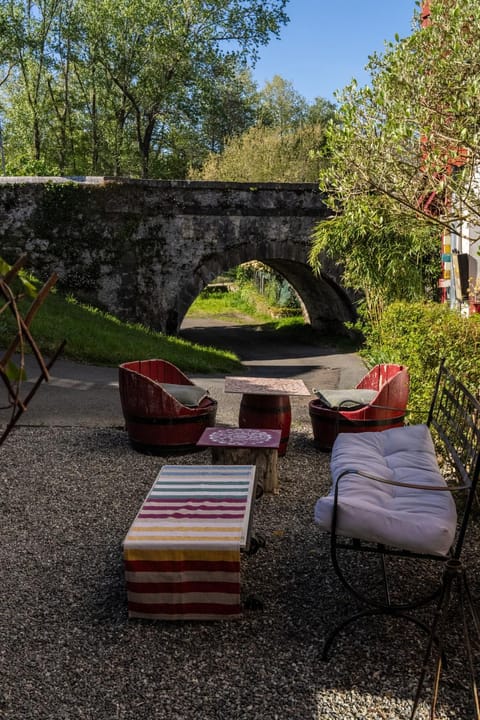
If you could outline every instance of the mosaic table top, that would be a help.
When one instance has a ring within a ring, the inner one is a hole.
[[[278,448],[281,440],[281,430],[277,429],[224,428],[215,427],[205,428],[196,445],[208,447],[212,446],[225,447],[268,448]]]
[[[226,376],[225,381],[225,392],[232,393],[254,394],[277,395],[297,395],[306,396],[311,395],[303,380],[275,378],[245,377]]]

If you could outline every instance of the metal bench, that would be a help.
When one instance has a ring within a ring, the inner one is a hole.
[[[432,718],[434,714],[443,657],[442,640],[452,589],[457,588],[465,599],[465,607],[478,634],[480,622],[470,594],[462,553],[480,472],[480,402],[450,373],[442,362],[440,367],[426,424],[393,428],[382,432],[339,435],[333,446],[331,461],[332,485],[329,495],[318,500],[315,509],[315,521],[330,534],[333,566],[342,583],[364,607],[340,623],[328,636],[322,654],[327,659],[334,640],[350,624],[362,618],[385,614],[408,620],[427,633],[428,640],[411,717],[415,716],[433,647],[438,647],[432,705]],[[444,570],[431,587],[423,586],[421,569],[414,570],[420,592],[414,597],[403,597],[393,582],[396,559],[419,561],[440,561]],[[377,586],[373,577],[365,588],[367,557],[379,556],[381,581]],[[435,611],[430,625],[419,620],[412,611],[435,602]],[[352,557],[352,552],[360,553],[363,560],[353,580],[344,558]],[[466,653],[473,671],[472,648],[466,634]],[[479,718],[479,705],[475,682],[472,683],[476,714]],[[440,469],[437,458],[439,452],[442,460]],[[461,495],[461,502],[454,501]]]

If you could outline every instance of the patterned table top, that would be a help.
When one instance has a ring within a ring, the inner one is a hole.
[[[135,519],[124,541],[124,550],[137,549],[211,549],[246,548],[249,538],[249,528],[255,477],[255,465],[165,465],[161,469],[149,493]]]
[[[225,379],[225,392],[249,394],[282,395],[299,395],[304,396],[311,395],[303,380],[274,378],[267,378],[241,377],[227,376]]]
[[[281,430],[277,429],[260,429],[238,428],[209,427],[205,429],[197,442],[197,445],[207,447],[213,446],[224,447],[259,448],[278,448],[281,440]]]

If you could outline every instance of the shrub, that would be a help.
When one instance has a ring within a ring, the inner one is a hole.
[[[428,409],[440,360],[445,357],[447,367],[475,394],[479,392],[480,384],[480,315],[474,315],[468,318],[462,316],[445,305],[430,303],[418,303],[396,302],[386,308],[379,323],[378,327],[365,330],[366,341],[363,353],[372,364],[380,362],[404,363],[409,369],[411,386],[409,403],[411,423],[424,420],[424,414]],[[416,414],[422,412],[422,418]]]

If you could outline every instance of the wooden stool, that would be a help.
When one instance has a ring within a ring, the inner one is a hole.
[[[234,428],[210,427],[205,429],[196,444],[205,447],[211,447],[212,464],[256,465],[256,485],[263,487],[264,492],[277,493],[279,484],[277,470],[278,449],[281,441],[281,429]]]

